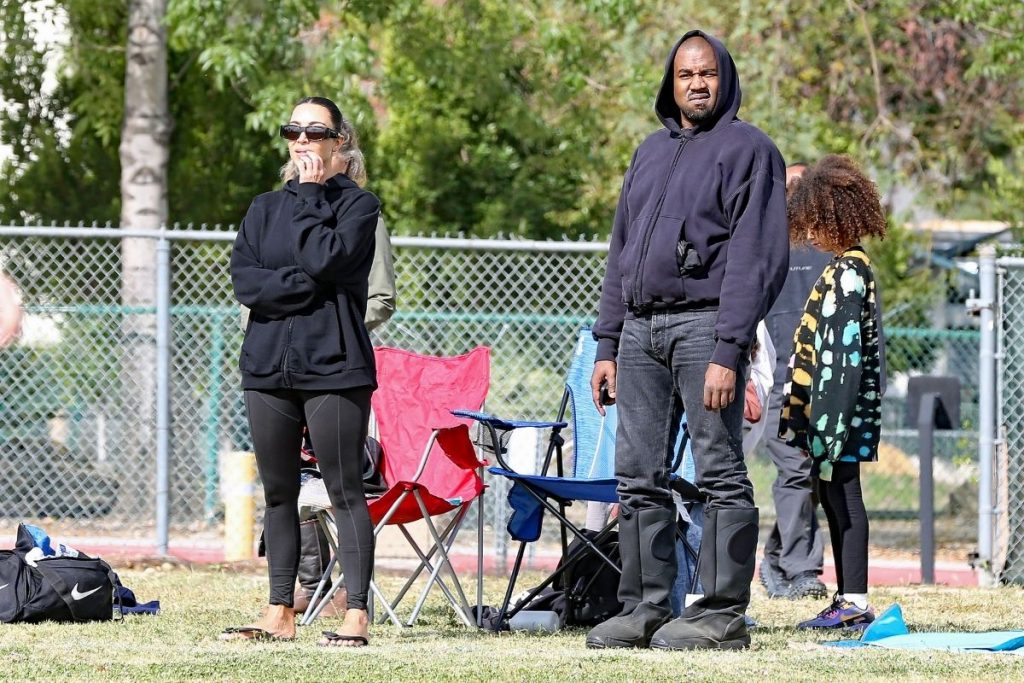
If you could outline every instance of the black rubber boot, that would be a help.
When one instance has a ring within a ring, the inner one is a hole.
[[[676,575],[675,535],[676,512],[674,508],[659,508],[636,510],[621,506],[619,520],[619,550],[622,566],[618,596],[623,605],[622,613],[593,628],[587,635],[586,643],[588,648],[647,648],[652,634],[671,618],[670,593]]]
[[[754,575],[758,528],[758,510],[754,508],[717,508],[706,511],[698,571],[705,595],[684,610],[681,616],[662,627],[651,639],[651,648],[676,650],[695,649],[741,649],[749,646],[750,640],[744,617],[750,596],[750,585]]]
[[[318,585],[329,562],[330,556],[330,547],[326,536],[315,519],[300,522],[300,554],[297,575],[300,588],[296,595],[296,602],[307,604]],[[325,586],[325,591],[331,587],[330,577]]]

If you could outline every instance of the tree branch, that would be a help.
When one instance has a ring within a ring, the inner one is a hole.
[[[867,13],[859,4],[855,4],[852,0],[847,0],[847,5],[854,11],[859,14],[861,26],[864,33],[870,59],[873,77],[877,112],[877,116],[883,119],[887,118],[887,111],[884,100],[882,86],[880,70],[874,41],[867,18]]]

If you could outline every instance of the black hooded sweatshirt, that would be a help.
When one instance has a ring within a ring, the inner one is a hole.
[[[748,352],[758,321],[764,317],[786,279],[789,245],[785,202],[785,163],[773,142],[755,127],[736,118],[742,97],[734,63],[722,42],[700,31],[689,31],[672,47],[654,108],[664,128],[650,135],[636,150],[624,180],[613,227],[607,269],[602,288],[598,317],[593,333],[598,342],[597,360],[615,360],[624,319],[662,310],[717,310],[716,345],[711,362],[736,370],[742,354]],[[683,129],[673,91],[675,54],[683,41],[697,35],[711,43],[717,59],[719,89],[712,117],[693,128]],[[681,241],[692,246],[689,250],[677,248]]]
[[[326,391],[377,385],[372,346],[363,321],[367,303],[367,282],[374,251],[376,225],[380,207],[378,199],[344,175],[334,175],[323,184],[290,180],[282,189],[255,197],[238,232],[231,258],[231,275],[237,300],[252,310],[239,358],[243,388],[262,390],[289,388]]]

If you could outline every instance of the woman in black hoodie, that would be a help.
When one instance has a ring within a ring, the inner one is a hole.
[[[281,134],[288,142],[290,162],[285,168],[286,183],[282,189],[256,196],[241,226],[232,252],[231,271],[236,298],[251,311],[239,361],[256,459],[266,499],[265,534],[270,581],[269,609],[255,626],[226,629],[223,639],[291,639],[295,635],[294,590],[299,552],[298,500],[302,427],[306,423],[335,512],[339,535],[339,559],[344,568],[348,608],[340,634],[332,634],[320,644],[365,646],[368,627],[366,608],[373,557],[373,534],[363,492],[361,456],[376,377],[372,347],[363,321],[367,303],[367,279],[373,256],[380,201],[345,175],[332,172],[331,158],[344,148],[343,117],[337,106],[327,98],[312,97],[299,100]]]

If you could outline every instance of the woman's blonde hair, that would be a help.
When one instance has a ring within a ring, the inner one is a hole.
[[[340,110],[334,102],[326,98],[318,97],[307,97],[297,102],[295,106],[308,103],[322,106],[330,112],[332,126],[341,136],[342,145],[335,153],[342,165],[343,172],[361,187],[367,182],[365,159],[359,146],[358,135],[352,123],[344,117]],[[293,161],[289,158],[288,162],[282,166],[280,173],[282,179],[285,183],[298,176],[298,171]]]

